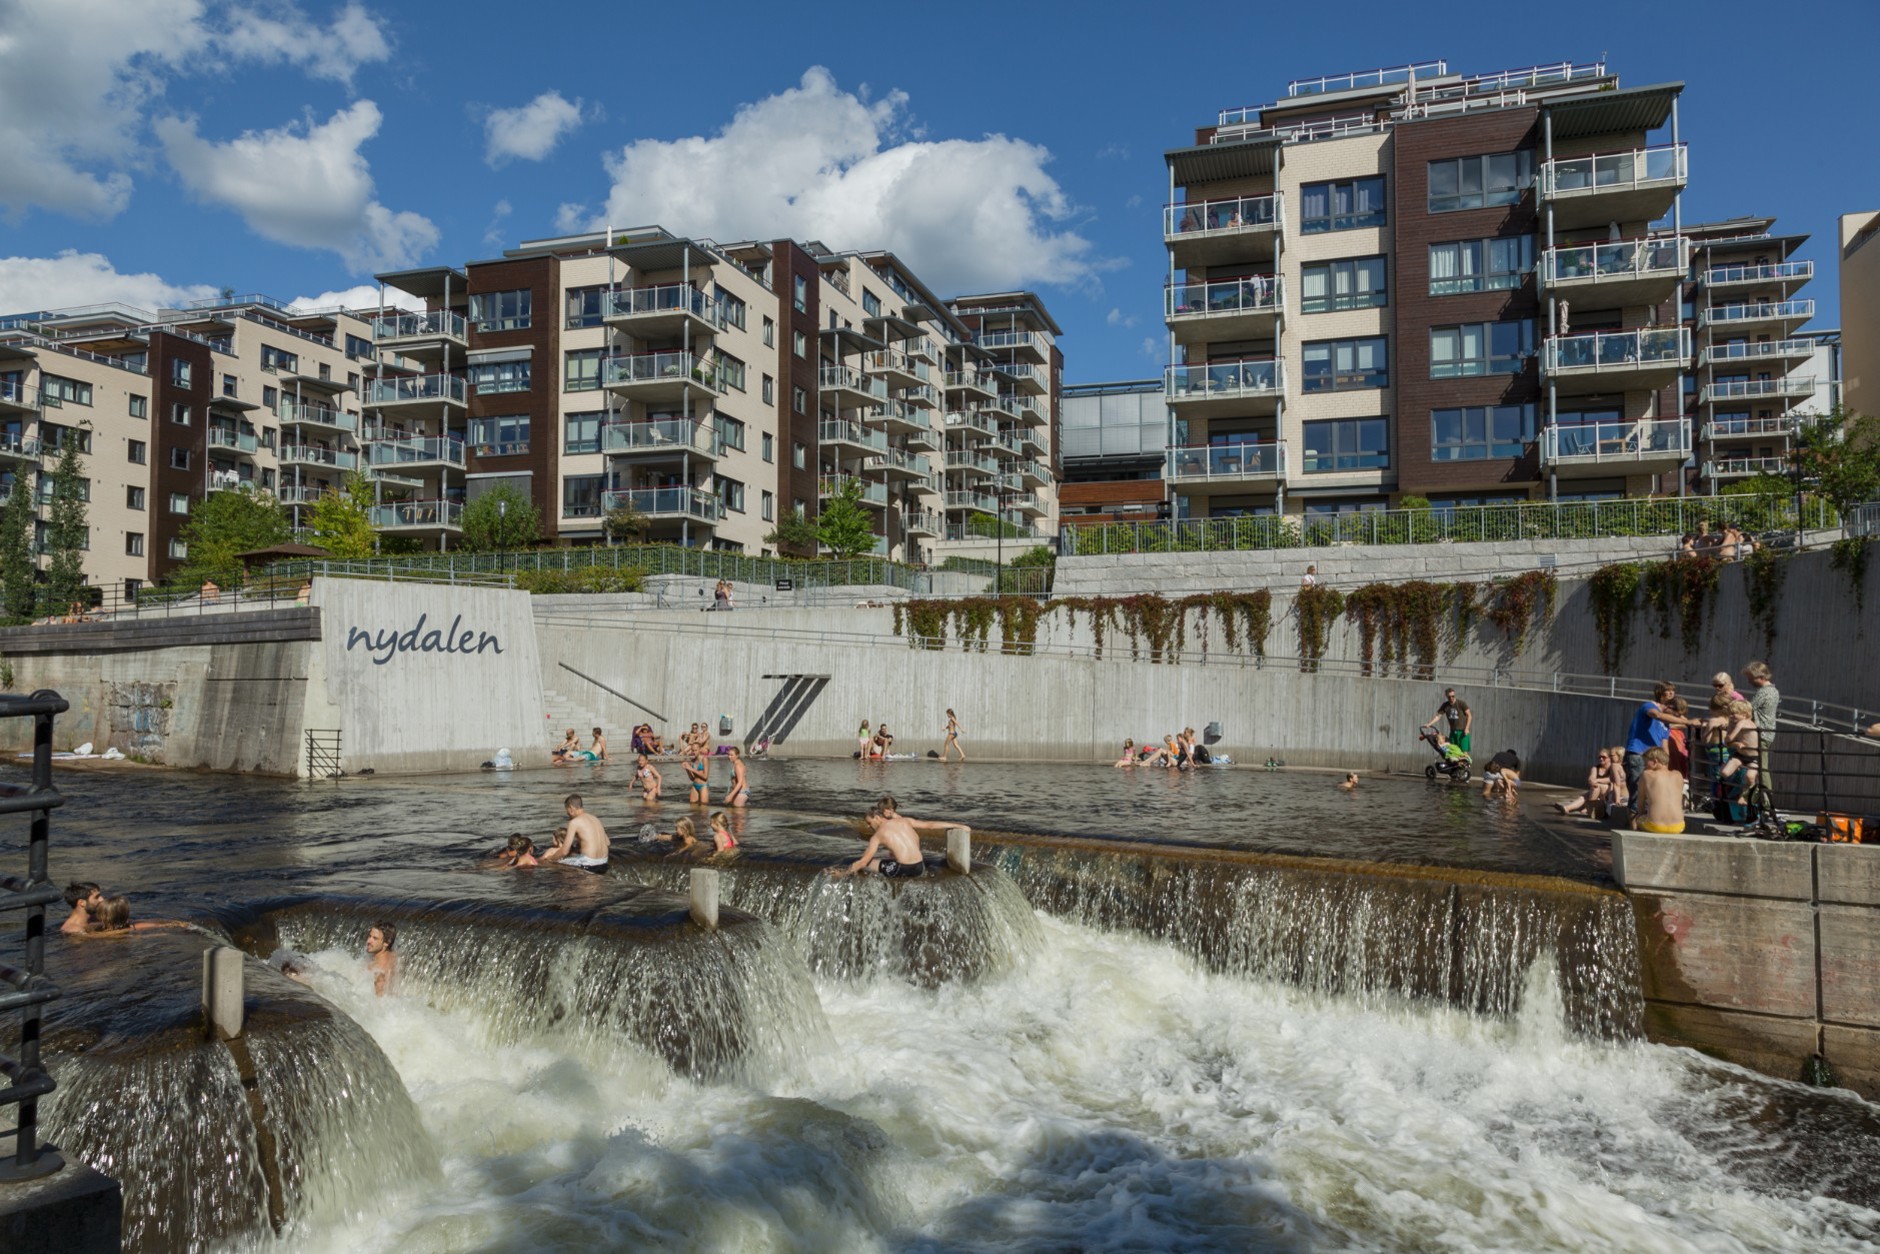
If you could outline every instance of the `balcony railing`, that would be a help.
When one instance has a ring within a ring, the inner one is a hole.
[[[818,432],[820,443],[844,443],[863,446],[878,452],[887,449],[887,440],[884,432],[856,422],[840,422],[824,421],[819,424]]]
[[[1804,339],[1788,339],[1784,340],[1715,344],[1706,346],[1702,351],[1702,363],[1766,360],[1772,358],[1802,357],[1812,355],[1816,348],[1815,341]]]
[[[1686,361],[1690,354],[1690,334],[1687,328],[1647,328],[1629,331],[1607,332],[1551,337],[1544,345],[1543,368],[1550,373],[1570,371],[1608,371],[1621,372],[1649,366],[1674,366]]]
[[[1682,277],[1688,267],[1689,241],[1682,237],[1612,242],[1547,250],[1543,255],[1542,274],[1548,285],[1659,277],[1675,279]]]
[[[988,513],[996,513],[998,509],[996,497],[991,493],[963,490],[950,490],[945,493],[946,509],[970,509]]]
[[[692,452],[718,457],[724,450],[723,435],[710,423],[674,418],[663,418],[654,420],[606,423],[602,428],[602,451],[606,453],[665,452],[676,454]]]
[[[859,484],[861,488],[860,501],[866,504],[884,506],[889,502],[886,482],[866,480],[857,476],[837,475],[824,475],[819,478],[819,496],[823,498],[833,498],[849,484]]]
[[[1759,475],[1782,476],[1788,473],[1786,458],[1777,456],[1722,459],[1714,459],[1705,464],[1704,473],[1709,477],[1718,478],[1755,476]]]
[[[1035,332],[1027,331],[999,331],[980,334],[975,341],[979,346],[991,350],[1033,349],[1042,352],[1046,347],[1042,336]]]
[[[1818,383],[1813,376],[1760,380],[1732,380],[1707,384],[1702,390],[1701,401],[1708,404],[1738,400],[1813,396]]]
[[[0,431],[0,456],[7,456],[30,459],[37,458],[42,454],[42,441],[38,438],[11,431]]]
[[[1814,269],[1812,260],[1767,264],[1712,267],[1705,272],[1705,280],[1709,285],[1752,284],[1775,282],[1807,282],[1812,278]]]
[[[1278,231],[1283,229],[1284,199],[1277,194],[1210,201],[1165,204],[1165,237],[1171,242],[1183,238],[1193,238],[1218,233],[1258,230]]]
[[[677,518],[712,523],[722,520],[725,515],[724,503],[714,494],[697,488],[677,486],[613,490],[602,493],[602,507],[608,511],[629,507],[650,518]]]
[[[460,376],[432,374],[397,378],[375,378],[364,381],[364,405],[379,406],[405,403],[435,401],[464,405],[466,391],[464,379]]]
[[[905,534],[924,534],[937,536],[942,534],[944,526],[943,516],[933,510],[912,510],[902,516],[902,529]]]
[[[1626,421],[1569,426],[1549,426],[1542,431],[1542,456],[1544,465],[1566,462],[1599,463],[1681,460],[1689,455],[1691,447],[1690,426],[1684,419],[1670,419]]]
[[[1283,306],[1282,277],[1262,275],[1211,282],[1168,285],[1165,292],[1165,311],[1168,318],[1179,318],[1239,314],[1277,313]]]
[[[1811,298],[1791,301],[1748,303],[1713,307],[1699,310],[1699,325],[1733,325],[1767,321],[1805,321],[1814,317],[1814,302]]]
[[[638,354],[610,356],[602,360],[602,382],[604,386],[680,382],[689,379],[716,392],[724,389],[714,364],[699,355],[680,351],[668,351]]]
[[[945,414],[945,425],[949,431],[976,431],[991,435],[997,434],[998,428],[997,421],[987,412],[975,407],[950,411]]]
[[[207,433],[207,447],[227,449],[250,455],[255,454],[259,448],[259,439],[257,435],[211,427]]]
[[[862,393],[878,402],[887,400],[888,390],[884,379],[867,375],[852,367],[826,365],[820,368],[819,385],[822,390],[844,390]]]
[[[1717,418],[1704,426],[1701,437],[1705,441],[1721,439],[1775,436],[1787,436],[1796,430],[1796,419],[1786,415],[1781,417],[1755,418],[1737,416]]]
[[[1285,447],[1282,442],[1247,441],[1199,446],[1178,446],[1168,450],[1168,476],[1171,481],[1180,482],[1219,480],[1241,480],[1253,477],[1282,478],[1286,472]]]
[[[1617,153],[1558,159],[1541,164],[1539,186],[1542,197],[1567,197],[1640,189],[1682,186],[1688,179],[1687,150],[1682,143]]]
[[[284,464],[297,463],[324,466],[349,471],[357,468],[358,460],[356,453],[313,446],[284,446],[280,452],[280,461]]]
[[[373,339],[378,342],[418,339],[450,338],[461,341],[466,338],[466,321],[463,316],[449,311],[433,311],[425,313],[396,315],[373,318],[372,324]]]
[[[12,380],[0,380],[0,403],[17,408],[39,409],[41,405],[40,393],[37,388]]]
[[[682,283],[610,290],[602,294],[602,319],[621,319],[645,316],[688,314],[721,329],[725,324],[724,312],[716,299],[691,285]]]
[[[1259,360],[1201,365],[1180,365],[1168,367],[1165,376],[1166,393],[1171,402],[1208,397],[1257,396],[1277,396],[1283,394],[1283,363],[1276,360]]]
[[[970,451],[960,450],[951,450],[946,455],[946,465],[949,470],[963,470],[972,469],[988,474],[998,474],[1000,469],[1000,463],[996,458]]]
[[[375,505],[369,508],[369,517],[373,527],[383,529],[420,528],[460,529],[464,505],[460,502],[447,500],[424,500]]]
[[[917,360],[900,351],[887,349],[871,351],[865,354],[864,359],[867,370],[877,373],[887,373],[891,372],[924,380],[929,377],[929,367],[923,362]]]
[[[284,425],[303,424],[319,425],[349,431],[356,431],[358,427],[357,415],[328,407],[290,402],[284,402],[280,411],[280,420]]]
[[[996,395],[1000,389],[999,383],[991,374],[972,371],[956,371],[946,373],[944,380],[947,389],[970,389]]]
[[[365,446],[367,464],[377,467],[437,463],[461,467],[465,464],[464,441],[449,437],[424,438],[372,441]]]

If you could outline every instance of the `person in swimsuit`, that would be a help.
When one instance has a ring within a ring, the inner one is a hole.
[[[953,709],[949,708],[946,711],[947,722],[941,760],[946,763],[950,751],[957,750],[960,754],[962,763],[966,758],[963,748],[959,742],[959,727],[956,715]]]
[[[879,760],[887,760],[890,755],[894,738],[884,723],[878,723],[873,743],[875,751],[874,756]]]
[[[872,745],[872,736],[870,728],[870,724],[867,720],[863,720],[858,731],[858,750],[856,757],[866,761],[870,756]]]
[[[1682,779],[1678,774],[1669,768],[1670,756],[1664,746],[1657,746],[1644,753],[1644,768],[1637,791],[1637,827],[1640,831],[1662,834],[1678,834],[1684,832],[1685,822]]]
[[[609,856],[609,840],[604,828],[597,818],[585,810],[582,798],[577,794],[569,794],[563,802],[569,820],[568,825],[559,835],[553,848],[541,855],[540,860],[544,864],[557,862],[597,873],[606,872]]]
[[[1729,711],[1730,721],[1724,733],[1724,743],[1729,755],[1721,770],[1721,777],[1727,780],[1742,772],[1744,794],[1755,787],[1758,776],[1758,765],[1760,750],[1760,733],[1754,721],[1752,707],[1748,701],[1738,700],[1730,702]]]
[[[855,862],[844,867],[829,868],[828,874],[841,877],[873,871],[889,878],[919,878],[926,874],[917,833],[911,822],[897,815],[889,817],[878,804],[869,809],[865,820],[870,832],[869,840],[862,854]],[[877,863],[875,855],[885,847],[885,853]]]
[[[730,829],[729,815],[721,809],[711,814],[709,819],[715,854],[724,854],[738,848],[738,843]]]
[[[730,761],[734,777],[730,790],[725,799],[725,804],[734,807],[747,807],[751,796],[747,780],[747,768],[739,748],[734,745],[729,747],[727,755]]]
[[[552,752],[552,759],[557,765],[569,763],[580,753],[580,747],[574,728],[567,728],[565,734],[565,740]]]
[[[1132,767],[1137,763],[1134,738],[1126,738],[1122,751],[1122,756],[1112,765],[1117,768]]]
[[[394,951],[397,933],[396,926],[389,922],[380,922],[370,926],[365,939],[368,971],[372,974],[375,997],[382,997],[395,990],[399,970],[400,958]]]
[[[588,759],[594,761],[607,761],[606,739],[600,727],[594,727],[592,731],[592,739],[589,749],[585,752]]]
[[[643,802],[654,802],[659,799],[662,782],[662,776],[650,763],[645,754],[640,754],[636,759],[635,775],[643,788]]]
[[[684,769],[687,779],[689,791],[689,803],[697,805],[709,805],[709,760],[695,745],[692,754],[684,763]]]
[[[1338,787],[1341,791],[1355,791],[1359,784],[1359,776],[1354,772],[1348,772]]]
[[[64,894],[70,913],[59,929],[63,935],[80,935],[92,929],[94,913],[98,911],[104,898],[98,884],[87,882],[75,882],[68,885]]]
[[[505,848],[497,853],[497,862],[499,866],[508,869],[531,868],[539,865],[532,839],[520,833],[514,833],[508,839]]]

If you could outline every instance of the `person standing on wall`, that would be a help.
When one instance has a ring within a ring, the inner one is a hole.
[[[1675,686],[1662,680],[1654,684],[1652,700],[1641,703],[1635,711],[1625,744],[1624,765],[1629,793],[1636,797],[1639,782],[1644,770],[1644,754],[1667,743],[1671,726],[1686,722],[1664,704],[1675,695]]]
[[[1456,745],[1465,755],[1471,752],[1472,709],[1458,698],[1456,690],[1452,687],[1445,689],[1443,702],[1434,716],[1422,726],[1432,727],[1440,720],[1447,720],[1448,728],[1447,742]]]
[[[1756,750],[1758,761],[1757,779],[1746,799],[1756,807],[1761,823],[1773,823],[1777,818],[1772,788],[1771,760],[1781,694],[1773,682],[1771,668],[1764,661],[1754,661],[1743,667],[1742,676],[1751,686],[1750,699],[1751,713],[1758,733]]]

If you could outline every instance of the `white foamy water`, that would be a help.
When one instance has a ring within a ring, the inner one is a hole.
[[[371,1031],[405,1080],[443,1164],[442,1186],[411,1190],[388,1178],[379,1214],[343,1229],[289,1234],[296,1250],[591,1250],[648,1246],[709,1250],[1605,1250],[1618,1251],[1859,1250],[1880,1238],[1880,1215],[1853,1206],[1751,1187],[1743,1173],[1781,1148],[1739,1115],[1743,1097],[1778,1085],[1659,1046],[1595,1044],[1564,1033],[1551,971],[1535,969],[1517,1019],[1489,1019],[1424,1005],[1365,1004],[1207,972],[1166,945],[1040,916],[1041,948],[1013,971],[969,985],[923,989],[893,980],[817,984],[833,1042],[763,1084],[689,1082],[637,1047],[492,1033],[472,1010],[435,1011],[416,986],[382,1003],[356,980],[326,975],[317,985]]]

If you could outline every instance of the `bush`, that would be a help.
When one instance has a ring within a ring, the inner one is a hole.
[[[638,592],[644,589],[645,572],[637,568],[619,568],[592,565],[565,570],[557,569],[528,569],[515,572],[516,587],[534,595]]]

